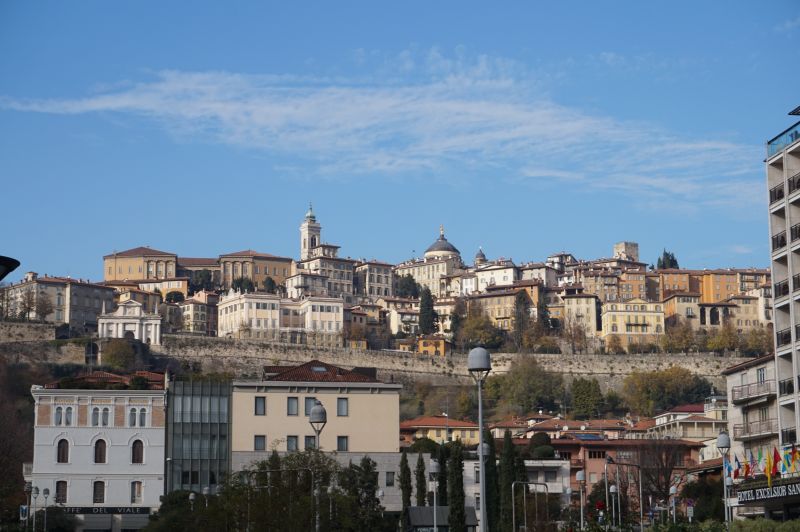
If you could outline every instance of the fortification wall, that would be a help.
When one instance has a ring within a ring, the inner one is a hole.
[[[10,322],[2,321],[0,324],[0,343],[37,341],[52,340],[56,338],[55,332],[56,328],[53,324],[32,323],[18,322]]]

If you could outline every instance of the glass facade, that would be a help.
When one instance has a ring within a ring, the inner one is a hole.
[[[175,381],[169,387],[167,409],[167,435],[166,492],[177,490],[189,490],[201,492],[203,487],[212,488],[223,481],[223,477],[230,472],[230,436],[231,384],[227,382],[199,381]]]

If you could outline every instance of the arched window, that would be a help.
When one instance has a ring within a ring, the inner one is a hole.
[[[57,504],[65,504],[67,501],[67,481],[56,481],[55,502]]]
[[[72,407],[67,407],[65,413],[65,425],[67,426],[71,426],[72,424]]]
[[[617,332],[618,330],[618,328],[616,324],[612,324],[611,328],[612,332]]]
[[[103,481],[95,481],[93,484],[93,503],[98,504],[105,502],[105,487]]]
[[[63,415],[63,411],[62,407],[57,407],[55,411],[54,424],[59,427],[62,423]]]
[[[57,448],[57,463],[69,463],[69,443],[66,439],[62,439],[58,441]]]
[[[131,408],[129,414],[129,426],[131,427],[136,427],[137,412],[135,408]]]
[[[92,409],[92,413],[91,422],[92,426],[98,426],[100,421],[100,410],[97,406]]]
[[[106,444],[105,440],[100,439],[95,443],[94,450],[94,463],[101,464],[106,463]]]
[[[146,409],[142,407],[139,411],[139,426],[141,427],[145,427],[146,425]]]
[[[658,325],[656,325],[655,331],[656,333],[660,333],[662,332],[662,328],[660,324]]]
[[[105,407],[107,408],[103,408],[102,413],[102,426],[108,426],[109,424],[109,408]]]
[[[132,481],[131,484],[131,498],[130,502],[133,504],[142,504],[142,485],[141,481]]]
[[[133,442],[131,452],[131,462],[135,464],[143,464],[143,442],[137,439]]]

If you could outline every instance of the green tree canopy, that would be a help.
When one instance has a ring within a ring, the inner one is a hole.
[[[673,366],[664,370],[645,372],[633,372],[624,379],[622,395],[629,408],[640,415],[651,416],[655,413],[682,404],[702,402],[711,393],[711,385],[709,381],[682,367]]]
[[[172,291],[167,293],[166,299],[165,299],[167,303],[179,303],[185,300],[183,293],[178,291]]]
[[[530,324],[530,313],[531,303],[530,298],[525,290],[519,290],[514,299],[514,316],[512,337],[515,348],[519,351],[523,348],[525,336],[525,334]]]
[[[129,370],[133,368],[135,364],[135,351],[131,344],[126,340],[122,339],[111,339],[105,345],[102,351],[102,363],[113,368],[123,370]]]
[[[484,346],[488,349],[497,348],[502,344],[504,339],[502,331],[495,327],[490,318],[482,314],[472,314],[464,320],[459,332],[459,344],[467,348],[474,347],[478,345]]]
[[[262,284],[264,291],[271,294],[275,294],[277,289],[277,285],[272,277],[268,276],[263,280]]]
[[[410,274],[406,274],[398,279],[395,294],[397,297],[412,298],[416,299],[420,297],[420,291],[419,286]]]
[[[422,452],[418,452],[418,457],[415,469],[416,499],[416,506],[425,506],[427,497],[427,488],[426,469]]]
[[[680,267],[678,261],[673,253],[663,249],[662,254],[658,259],[656,265],[657,269],[676,269]]]
[[[506,374],[490,376],[487,382],[487,395],[491,400],[496,401],[498,409],[521,415],[541,407],[552,409],[555,405],[556,399],[562,398],[564,390],[562,375],[545,371],[532,356],[516,358]]]
[[[457,438],[450,446],[450,454],[448,468],[448,504],[449,508],[448,525],[450,530],[466,530],[465,496],[463,478],[463,447],[461,441]]]
[[[411,473],[408,461],[406,450],[403,449],[401,457],[399,479],[399,483],[401,492],[402,512],[404,521],[406,518],[406,509],[411,506],[412,484]]]
[[[238,277],[232,281],[232,287],[234,291],[238,291],[243,293],[248,292],[255,292],[255,286],[252,280],[248,278],[242,277]]]
[[[423,287],[420,293],[419,327],[421,334],[426,335],[432,334],[437,331],[438,317],[434,309],[434,304],[432,295],[430,291],[427,287]]]
[[[577,378],[572,382],[571,387],[573,416],[577,419],[586,419],[598,417],[603,405],[603,395],[598,382],[596,379],[591,379]]]

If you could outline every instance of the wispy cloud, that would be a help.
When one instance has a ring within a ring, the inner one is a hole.
[[[711,141],[668,132],[649,124],[626,122],[561,105],[544,95],[538,77],[512,61],[484,56],[470,56],[460,49],[450,56],[435,49],[419,53],[403,52],[390,59],[363,49],[355,53],[354,61],[370,71],[349,77],[335,76],[249,75],[226,72],[160,71],[146,82],[109,84],[84,97],[57,99],[18,99],[0,96],[0,107],[19,111],[71,115],[94,113],[115,113],[148,117],[179,137],[229,144],[281,156],[283,170],[332,179],[368,176],[435,178],[457,182],[490,175],[517,182],[538,183],[547,180],[581,181],[589,189],[614,190],[662,205],[666,198],[701,206],[760,202],[761,183],[757,176],[758,148],[722,141]],[[603,60],[612,62],[624,60],[610,55]]]
[[[775,26],[775,31],[783,33],[790,33],[799,28],[800,28],[800,16],[786,21],[780,24]]]

